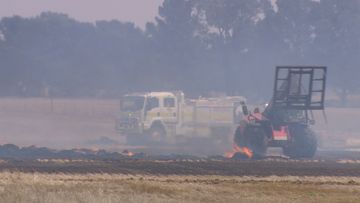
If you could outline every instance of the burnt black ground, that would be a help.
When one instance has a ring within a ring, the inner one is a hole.
[[[64,162],[58,160],[54,161],[21,160],[10,159],[0,164],[0,171],[40,172],[53,173],[108,173],[131,174],[175,175],[214,175],[237,176],[267,176],[271,175],[284,176],[292,175],[297,176],[360,176],[360,164],[356,163],[347,164],[330,161],[319,162],[307,161],[289,161],[265,160],[257,161],[209,160],[187,161],[183,160],[162,161],[137,159],[107,160],[92,160],[91,162],[78,160],[74,161]]]
[[[360,176],[360,161],[351,160],[347,161],[338,161],[348,159],[328,159],[331,154],[326,156],[327,159],[301,160],[293,160],[273,157],[262,160],[232,160],[219,157],[209,158],[203,158],[175,156],[151,157],[142,157],[136,158],[132,157],[102,158],[48,159],[13,159],[5,159],[0,165],[0,171],[42,172],[49,173],[100,173],[133,174],[173,175],[214,175],[237,176],[267,176],[271,175],[284,176],[292,175],[297,176]]]
[[[106,173],[129,174],[177,175],[215,175],[238,176],[267,176],[271,175],[284,176],[292,175],[297,176],[360,176],[360,151],[330,150],[320,150],[313,159],[293,160],[278,156],[271,156],[261,160],[241,160],[227,159],[220,155],[216,156],[202,157],[178,154],[150,155],[142,153],[135,153],[135,155],[130,157],[123,153],[100,150],[95,151],[86,149],[63,150],[57,151],[46,148],[28,147],[21,148],[14,145],[0,145],[0,171],[42,172],[49,173]]]

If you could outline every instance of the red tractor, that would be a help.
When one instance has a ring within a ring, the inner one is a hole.
[[[274,90],[272,99],[263,112],[256,108],[250,113],[245,103],[242,103],[242,111],[245,116],[236,130],[234,138],[235,148],[242,151],[251,151],[252,158],[260,158],[265,156],[268,147],[282,147],[284,155],[293,158],[310,158],[314,156],[317,149],[317,139],[315,133],[309,128],[314,122],[312,110],[324,110],[325,85],[326,79],[326,67],[282,67],[276,67]]]

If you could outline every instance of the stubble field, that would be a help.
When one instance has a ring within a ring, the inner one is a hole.
[[[360,201],[360,179],[353,177],[342,178],[326,177],[299,177],[291,176],[281,177],[277,176],[263,177],[200,176],[165,176],[131,175],[87,174],[67,175],[69,174],[51,174],[8,172],[2,172],[0,175],[0,202],[7,202],[117,202],[356,202]]]

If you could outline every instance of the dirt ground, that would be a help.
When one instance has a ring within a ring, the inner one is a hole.
[[[303,177],[291,176],[281,177],[277,176],[263,177],[258,177],[248,176],[244,177],[226,176],[166,176],[132,175],[86,174],[57,174],[6,172],[0,173],[0,201],[3,202],[72,202],[116,202],[360,202],[360,179],[353,177],[340,178],[334,177]]]

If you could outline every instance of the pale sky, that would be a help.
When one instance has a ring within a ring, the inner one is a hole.
[[[117,19],[121,21],[130,21],[143,28],[146,22],[152,21],[157,14],[159,5],[160,6],[164,0],[0,0],[0,18],[7,16],[19,15],[22,16],[27,17],[39,15],[42,11],[48,11],[59,12],[67,14],[71,17],[81,21],[90,22],[94,22],[97,20],[106,20]]]

